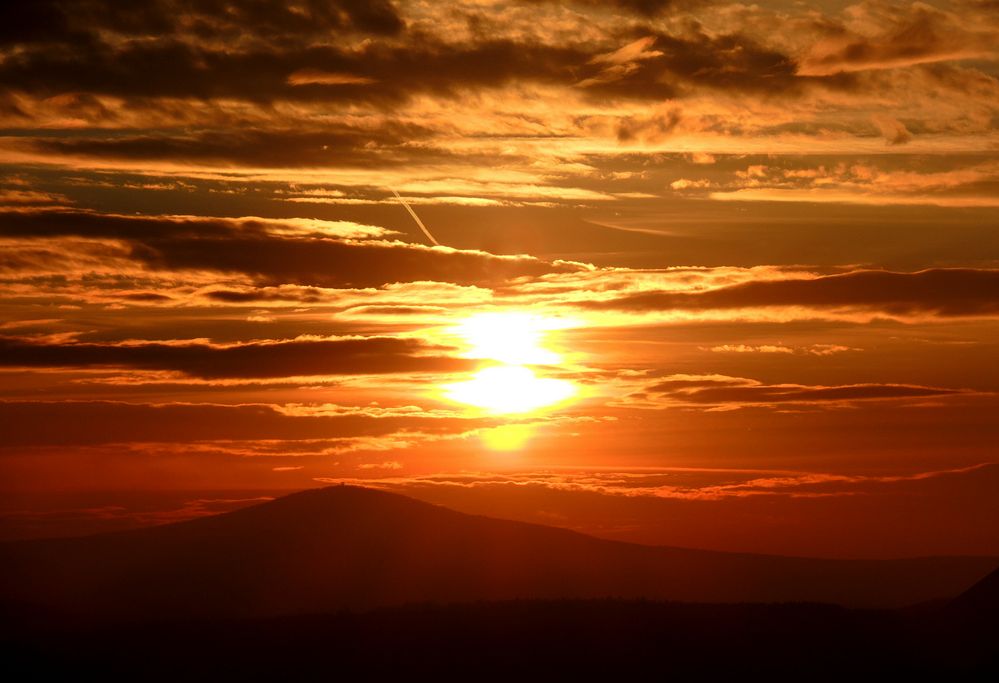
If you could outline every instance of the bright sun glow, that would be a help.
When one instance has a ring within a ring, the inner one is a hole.
[[[493,361],[497,364],[479,370],[470,380],[443,386],[444,395],[452,400],[482,409],[496,415],[521,414],[554,406],[574,396],[579,391],[572,381],[541,377],[527,365],[553,365],[562,362],[561,355],[543,345],[548,332],[573,326],[571,321],[523,313],[487,313],[472,316],[454,328],[454,333],[463,338],[469,348],[466,357]]]
[[[484,430],[481,437],[484,444],[493,451],[517,451],[524,447],[533,435],[535,429],[533,424],[513,423]]]
[[[522,366],[508,365],[496,365],[478,371],[472,380],[445,386],[446,394],[451,399],[473,406],[485,409],[494,414],[505,414],[524,413],[553,405],[569,398],[576,393],[576,388],[570,381],[540,378],[530,369]]]
[[[512,365],[553,364],[560,362],[560,355],[542,345],[545,335],[552,330],[563,329],[572,325],[571,321],[523,313],[485,313],[470,317],[455,328],[454,332],[463,338],[471,347],[466,357],[488,359]]]

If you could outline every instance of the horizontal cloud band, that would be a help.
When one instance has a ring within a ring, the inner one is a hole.
[[[154,342],[111,344],[79,343],[47,343],[11,338],[0,338],[0,365],[10,367],[122,367],[146,370],[169,370],[204,379],[240,378],[264,378],[327,375],[352,375],[398,373],[441,373],[465,371],[474,367],[474,361],[442,355],[449,348],[424,344],[418,340],[386,337],[335,339],[301,339],[220,345],[199,342],[185,343],[160,343]]]
[[[696,292],[671,292],[655,291],[630,294],[606,300],[591,301],[579,304],[585,308],[601,310],[619,310],[640,312],[682,310],[728,309],[767,307],[843,307],[872,309],[894,315],[934,314],[944,316],[990,316],[999,313],[999,270],[981,269],[930,269],[912,273],[881,271],[860,271],[828,276],[750,282]]]

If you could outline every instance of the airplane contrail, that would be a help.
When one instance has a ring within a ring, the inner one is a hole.
[[[406,200],[393,188],[389,188],[395,196],[403,205],[429,240],[436,246],[440,246],[440,244],[430,232]]]

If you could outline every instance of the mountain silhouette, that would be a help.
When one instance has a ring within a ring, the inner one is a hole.
[[[999,624],[999,568],[976,583],[970,588],[961,594],[950,603],[950,608],[957,612],[982,618]]]
[[[465,514],[391,493],[351,485],[308,490],[237,511],[163,526],[78,538],[19,541],[0,544],[0,601],[100,620],[256,617],[318,613],[409,604],[536,599],[640,598],[705,602],[823,602],[856,607],[893,607],[955,596],[996,567],[996,558],[923,558],[903,560],[828,560],[730,553],[639,545],[594,538],[564,529]]]
[[[960,599],[974,601],[980,606],[992,610],[999,611],[999,570],[995,570],[963,594]]]

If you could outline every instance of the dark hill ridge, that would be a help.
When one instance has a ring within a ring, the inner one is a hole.
[[[950,605],[951,610],[990,619],[994,621],[999,621],[999,569],[996,569],[959,596]]]
[[[107,618],[239,617],[315,613],[422,602],[616,597],[709,602],[823,601],[850,606],[892,607],[958,595],[998,565],[996,558],[928,558],[882,561],[826,560],[740,554],[646,546],[600,539],[562,529],[464,514],[395,494],[353,486],[336,486],[306,491],[233,512],[169,525],[81,538],[0,543],[0,600]]]

